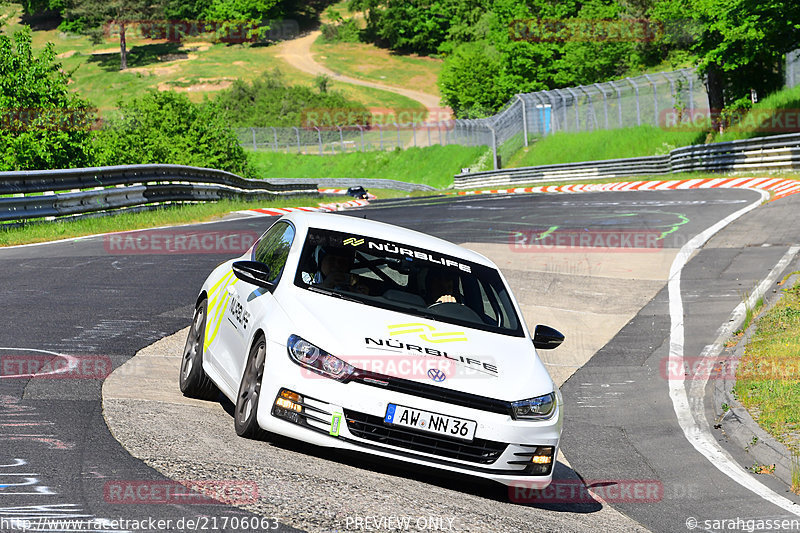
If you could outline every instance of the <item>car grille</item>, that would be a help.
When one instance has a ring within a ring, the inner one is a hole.
[[[458,391],[405,379],[385,375],[373,372],[356,369],[351,379],[362,384],[380,388],[387,390],[466,407],[499,414],[511,415],[512,407],[510,402]]]
[[[375,442],[448,458],[482,464],[490,464],[496,461],[506,448],[508,444],[476,438],[471,442],[460,441],[432,434],[424,434],[408,429],[390,426],[384,423],[383,418],[349,410],[344,410],[345,417],[349,431],[357,437]]]

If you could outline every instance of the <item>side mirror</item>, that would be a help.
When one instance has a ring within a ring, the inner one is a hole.
[[[270,290],[274,290],[275,284],[270,281],[271,276],[269,267],[263,263],[254,261],[238,261],[233,263],[232,270],[237,278],[248,283]]]
[[[553,349],[559,346],[565,339],[564,335],[555,329],[545,325],[537,325],[534,332],[533,341],[535,348],[540,349]]]

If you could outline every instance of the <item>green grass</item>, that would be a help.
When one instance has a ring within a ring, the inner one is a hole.
[[[292,154],[265,152],[249,152],[249,157],[258,178],[382,178],[430,185],[437,188],[444,188],[452,184],[453,176],[459,172],[461,168],[473,165],[485,151],[485,147],[467,147],[451,145],[389,151],[361,152],[328,156]]]
[[[798,112],[800,108],[800,85],[793,88],[781,90],[774,93],[757,102],[747,114],[743,116],[740,122],[726,132],[715,136],[714,141],[716,142],[784,134],[793,132],[786,130],[800,131],[800,116]],[[781,113],[782,109],[787,113]],[[784,126],[783,128],[775,126]]]
[[[250,202],[242,200],[227,200],[211,203],[166,206],[158,209],[136,213],[120,213],[108,216],[78,219],[67,219],[45,222],[38,221],[15,227],[0,227],[0,246],[7,246],[57,240],[104,233],[201,222],[217,219],[233,211],[269,207],[289,207],[316,206],[320,203],[346,201],[347,198],[340,196],[302,196]]]
[[[800,450],[800,283],[786,290],[774,307],[757,319],[756,332],[748,344],[737,371],[737,381],[734,388],[736,396],[763,428],[796,453]]]
[[[555,133],[539,139],[519,151],[507,161],[503,163],[503,167],[519,167],[589,161],[635,157],[665,154],[678,147],[704,142],[705,133],[699,132],[668,131],[647,125],[629,128],[575,133]]]
[[[109,38],[98,44],[92,44],[88,37],[60,32],[56,29],[33,31],[33,44],[36,51],[42,50],[49,41],[53,43],[64,71],[70,74],[72,81],[70,88],[88,100],[102,111],[114,109],[118,101],[140,94],[147,89],[184,91],[193,101],[198,102],[227,87],[237,78],[250,81],[278,67],[288,84],[313,86],[314,77],[294,68],[281,56],[281,45],[265,46],[214,44],[201,36],[176,43],[143,39],[133,34],[128,34],[129,70],[120,71],[119,39]],[[332,81],[331,88],[368,107],[379,107],[397,109],[425,109],[422,105],[411,99],[385,91]],[[7,35],[20,28],[21,7],[15,3],[0,7],[0,14],[8,14],[8,23],[1,31]]]
[[[348,6],[350,2],[349,0],[340,0],[331,4],[326,7],[322,14],[322,20],[324,21],[331,20],[338,16],[343,17],[347,16],[352,14]]]
[[[413,55],[397,54],[370,44],[360,43],[324,43],[320,36],[311,47],[316,61],[336,72],[350,77],[397,87],[409,88],[433,95],[440,96],[437,84],[438,76],[443,60]]]

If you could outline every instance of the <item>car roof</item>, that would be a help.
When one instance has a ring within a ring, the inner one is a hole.
[[[367,236],[391,242],[430,250],[496,268],[495,264],[483,255],[442,239],[419,232],[398,226],[364,218],[324,212],[304,212],[298,211],[284,215],[282,219],[291,221],[300,230],[304,233],[309,228],[327,229],[342,232],[349,232],[362,236]]]

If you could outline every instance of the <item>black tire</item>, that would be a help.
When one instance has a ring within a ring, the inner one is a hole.
[[[205,373],[202,367],[208,300],[204,299],[196,308],[185,346],[180,371],[180,389],[185,396],[205,400],[216,400],[220,391]]]
[[[236,433],[240,436],[248,438],[258,438],[264,433],[257,423],[257,414],[266,356],[266,343],[264,335],[260,335],[254,342],[249,354],[239,389],[234,415]]]

